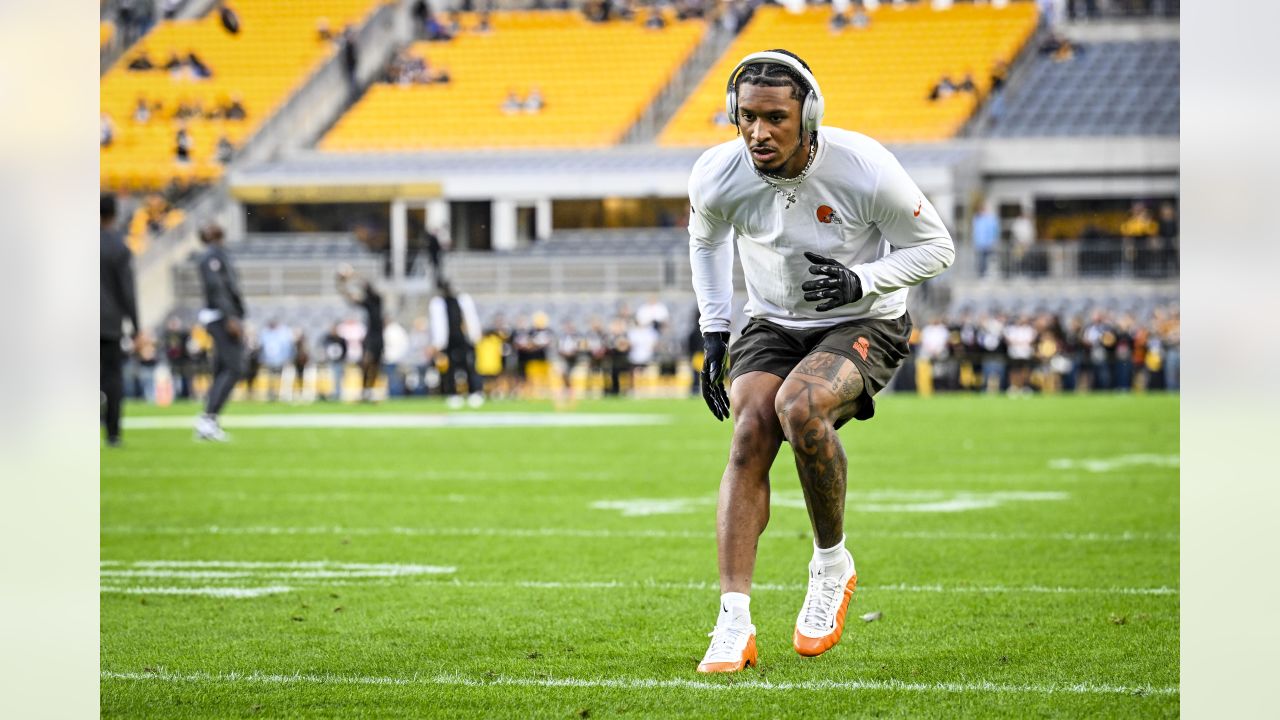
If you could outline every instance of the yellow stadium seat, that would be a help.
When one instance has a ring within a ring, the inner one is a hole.
[[[793,15],[778,7],[762,7],[661,133],[658,143],[669,146],[708,146],[734,138],[734,128],[716,125],[713,118],[723,110],[727,76],[739,60],[751,52],[783,47],[806,59],[822,87],[826,100],[825,124],[864,133],[884,142],[935,141],[953,137],[977,107],[977,98],[965,93],[935,102],[927,100],[933,86],[945,73],[957,80],[970,71],[980,97],[990,91],[990,72],[997,61],[1011,61],[1035,30],[1038,15],[1033,2],[1017,2],[999,10],[988,5],[957,5],[946,11],[935,11],[925,3],[898,9],[885,5],[868,13],[871,25],[862,31],[849,28],[838,34],[829,31],[830,7],[812,7]]]
[[[197,20],[164,21],[119,59],[100,82],[100,109],[111,117],[117,130],[114,144],[100,152],[100,181],[103,189],[160,189],[175,177],[208,181],[220,176],[222,170],[213,160],[217,139],[224,131],[232,145],[241,145],[271,116],[317,65],[337,52],[337,45],[317,39],[316,19],[326,17],[334,28],[360,23],[377,5],[379,0],[308,0],[304,3],[275,0],[237,0],[234,6],[241,20],[241,31],[233,37],[222,28],[216,12]],[[181,102],[200,103],[206,111],[229,102],[238,97],[248,113],[245,120],[192,118],[186,122],[195,145],[190,166],[183,168],[174,163],[174,145],[179,122],[171,117]],[[210,79],[174,78],[162,69],[140,72],[127,71],[128,62],[145,50],[153,63],[162,66],[173,52],[182,57],[193,50],[214,74]],[[134,107],[140,97],[161,106],[145,125],[133,122]]]
[[[426,58],[431,68],[448,67],[452,79],[448,85],[374,86],[319,143],[322,149],[333,151],[371,151],[383,149],[443,149],[533,147],[554,148],[600,147],[617,144],[697,46],[705,26],[701,20],[675,21],[673,15],[664,31],[645,30],[642,20],[593,25],[576,12],[492,12],[490,33],[463,32],[452,41],[415,43],[410,52]],[[523,97],[537,87],[547,104],[540,113],[507,115],[500,109],[510,90]],[[477,16],[463,13],[460,23],[464,29],[476,27]]]

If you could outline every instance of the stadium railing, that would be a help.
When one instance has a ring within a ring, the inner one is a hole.
[[[1179,252],[1177,247],[1159,243],[1147,244],[1141,241],[1125,240],[1076,240],[1040,243],[1024,249],[1006,246],[994,251],[987,263],[986,276],[993,278],[1062,279],[1100,279],[1171,280],[1179,277]],[[961,263],[961,270],[965,277],[979,277],[977,261],[971,259]],[[975,254],[970,246],[968,254]]]

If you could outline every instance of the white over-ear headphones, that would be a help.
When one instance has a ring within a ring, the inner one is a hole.
[[[758,63],[769,63],[782,65],[796,72],[808,86],[808,91],[802,103],[802,129],[806,132],[814,132],[819,128],[824,112],[824,98],[815,77],[803,64],[793,57],[779,52],[765,51],[750,54],[740,61],[729,76],[726,95],[726,110],[731,123],[737,127],[738,102],[735,84],[741,71],[748,65]]]

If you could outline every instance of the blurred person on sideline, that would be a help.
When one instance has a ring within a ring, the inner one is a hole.
[[[1035,354],[1036,331],[1027,315],[1021,315],[1004,327],[1004,335],[1008,366],[1008,394],[1012,396],[1031,395],[1030,376]]]
[[[266,327],[258,334],[261,348],[261,361],[267,372],[267,392],[268,400],[273,401],[278,400],[284,378],[284,368],[293,361],[294,345],[294,336],[292,330],[275,318],[271,318]]]
[[[1166,390],[1175,391],[1180,390],[1180,311],[1176,308],[1172,308],[1158,327],[1164,355],[1162,366],[1164,378],[1164,386]]]
[[[342,401],[342,387],[346,367],[347,341],[339,332],[339,324],[335,322],[321,340],[323,356],[329,368],[331,377],[332,391],[327,399],[334,401]]]
[[[191,395],[192,370],[190,353],[188,347],[191,338],[190,334],[180,318],[175,315],[167,319],[161,342],[165,358],[175,382],[175,396],[181,399],[189,399]]]
[[[656,326],[651,323],[634,322],[627,330],[628,346],[627,360],[633,395],[637,390],[649,367],[656,361],[656,352],[660,338],[660,334]]]
[[[559,361],[561,380],[561,401],[572,404],[574,398],[573,377],[574,371],[585,354],[586,342],[586,337],[578,331],[576,325],[572,319],[565,319],[562,323],[561,328],[556,337],[556,351]]]
[[[917,388],[921,395],[930,395],[934,389],[943,390],[949,389],[947,381],[947,365],[949,361],[949,350],[950,330],[942,321],[940,317],[935,316],[921,329],[917,365]]]
[[[623,377],[630,378],[630,365],[629,361],[630,343],[628,332],[628,323],[625,316],[619,315],[610,320],[606,337],[606,354],[607,380],[604,392],[606,396],[620,396],[624,390]]]
[[[204,308],[199,311],[198,318],[214,342],[213,381],[207,396],[204,411],[195,422],[195,435],[196,439],[224,442],[230,439],[221,427],[220,414],[239,380],[247,370],[244,322],[246,308],[240,291],[238,275],[224,246],[224,231],[217,223],[210,223],[201,228],[198,235],[205,248],[197,260],[204,297]]]
[[[138,388],[139,396],[150,404],[155,404],[157,399],[156,376],[156,371],[159,364],[159,356],[156,342],[150,333],[143,331],[137,334],[134,339],[132,355]]]
[[[985,202],[978,213],[972,219],[972,239],[977,256],[978,276],[985,278],[991,258],[997,253],[1000,236],[1000,227],[999,220],[995,213],[993,203]]]
[[[412,381],[407,388],[408,394],[428,394],[427,376],[428,370],[434,363],[434,349],[431,343],[428,320],[426,316],[419,316],[414,318],[408,333],[408,346],[407,363],[412,373],[410,377]]]
[[[299,328],[294,334],[294,345],[292,366],[293,370],[293,376],[287,388],[289,399],[299,398],[304,402],[312,402],[315,398],[315,368],[311,365],[310,348],[306,332]]]
[[[245,370],[241,379],[244,386],[244,397],[251,400],[257,398],[256,387],[257,380],[262,368],[261,355],[261,345],[257,328],[250,322],[244,322]]]
[[[635,322],[640,325],[646,325],[652,327],[660,332],[670,321],[670,311],[666,304],[661,301],[657,295],[649,295],[644,303],[637,308],[635,314]]]
[[[604,366],[607,355],[607,334],[603,318],[597,314],[593,314],[588,318],[586,327],[580,331],[586,367],[585,387],[589,396],[599,397],[604,386]]]
[[[986,393],[996,393],[1002,390],[1007,360],[1005,334],[1005,324],[1003,316],[987,314],[980,318],[978,326],[978,344],[981,351],[982,363],[982,387]]]
[[[359,294],[351,288],[352,283],[359,279],[350,265],[339,269],[337,276],[339,291],[348,302],[362,308],[366,315],[365,329],[359,361],[362,374],[362,385],[361,402],[374,402],[374,391],[381,366],[384,349],[383,326],[384,319],[382,295],[376,289],[372,280],[361,280]]]
[[[102,398],[101,422],[105,429],[107,447],[121,446],[121,421],[124,392],[124,351],[120,343],[124,337],[123,322],[128,319],[131,334],[136,337],[139,332],[136,292],[131,252],[125,244],[123,235],[115,226],[117,214],[117,202],[114,195],[103,194],[100,198],[100,391]]]
[[[481,339],[481,326],[474,302],[468,293],[457,293],[447,279],[438,284],[438,294],[430,300],[428,307],[433,346],[447,358],[448,368],[442,380],[442,392],[447,398],[448,406],[455,409],[463,406],[463,399],[458,388],[458,377],[461,373],[465,378],[468,390],[467,402],[473,409],[484,404],[483,384],[477,372],[475,347]]]
[[[384,351],[383,356],[383,371],[388,381],[388,395],[394,397],[399,397],[405,395],[405,383],[403,369],[403,365],[409,359],[410,339],[408,332],[393,316],[387,316],[384,323],[383,334]]]
[[[481,379],[485,393],[491,397],[500,397],[509,392],[510,380],[506,373],[506,354],[510,354],[509,333],[505,328],[505,322],[499,314],[491,325],[482,332],[481,340],[476,346],[476,370]]]

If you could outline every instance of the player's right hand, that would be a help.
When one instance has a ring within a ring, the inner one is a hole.
[[[704,343],[704,358],[701,373],[702,394],[707,405],[718,420],[722,421],[729,417],[730,406],[728,396],[723,384],[730,333],[724,332],[703,333]]]
[[[233,316],[227,316],[225,325],[227,332],[232,340],[239,340],[242,338],[243,332],[242,326],[240,320]]]

